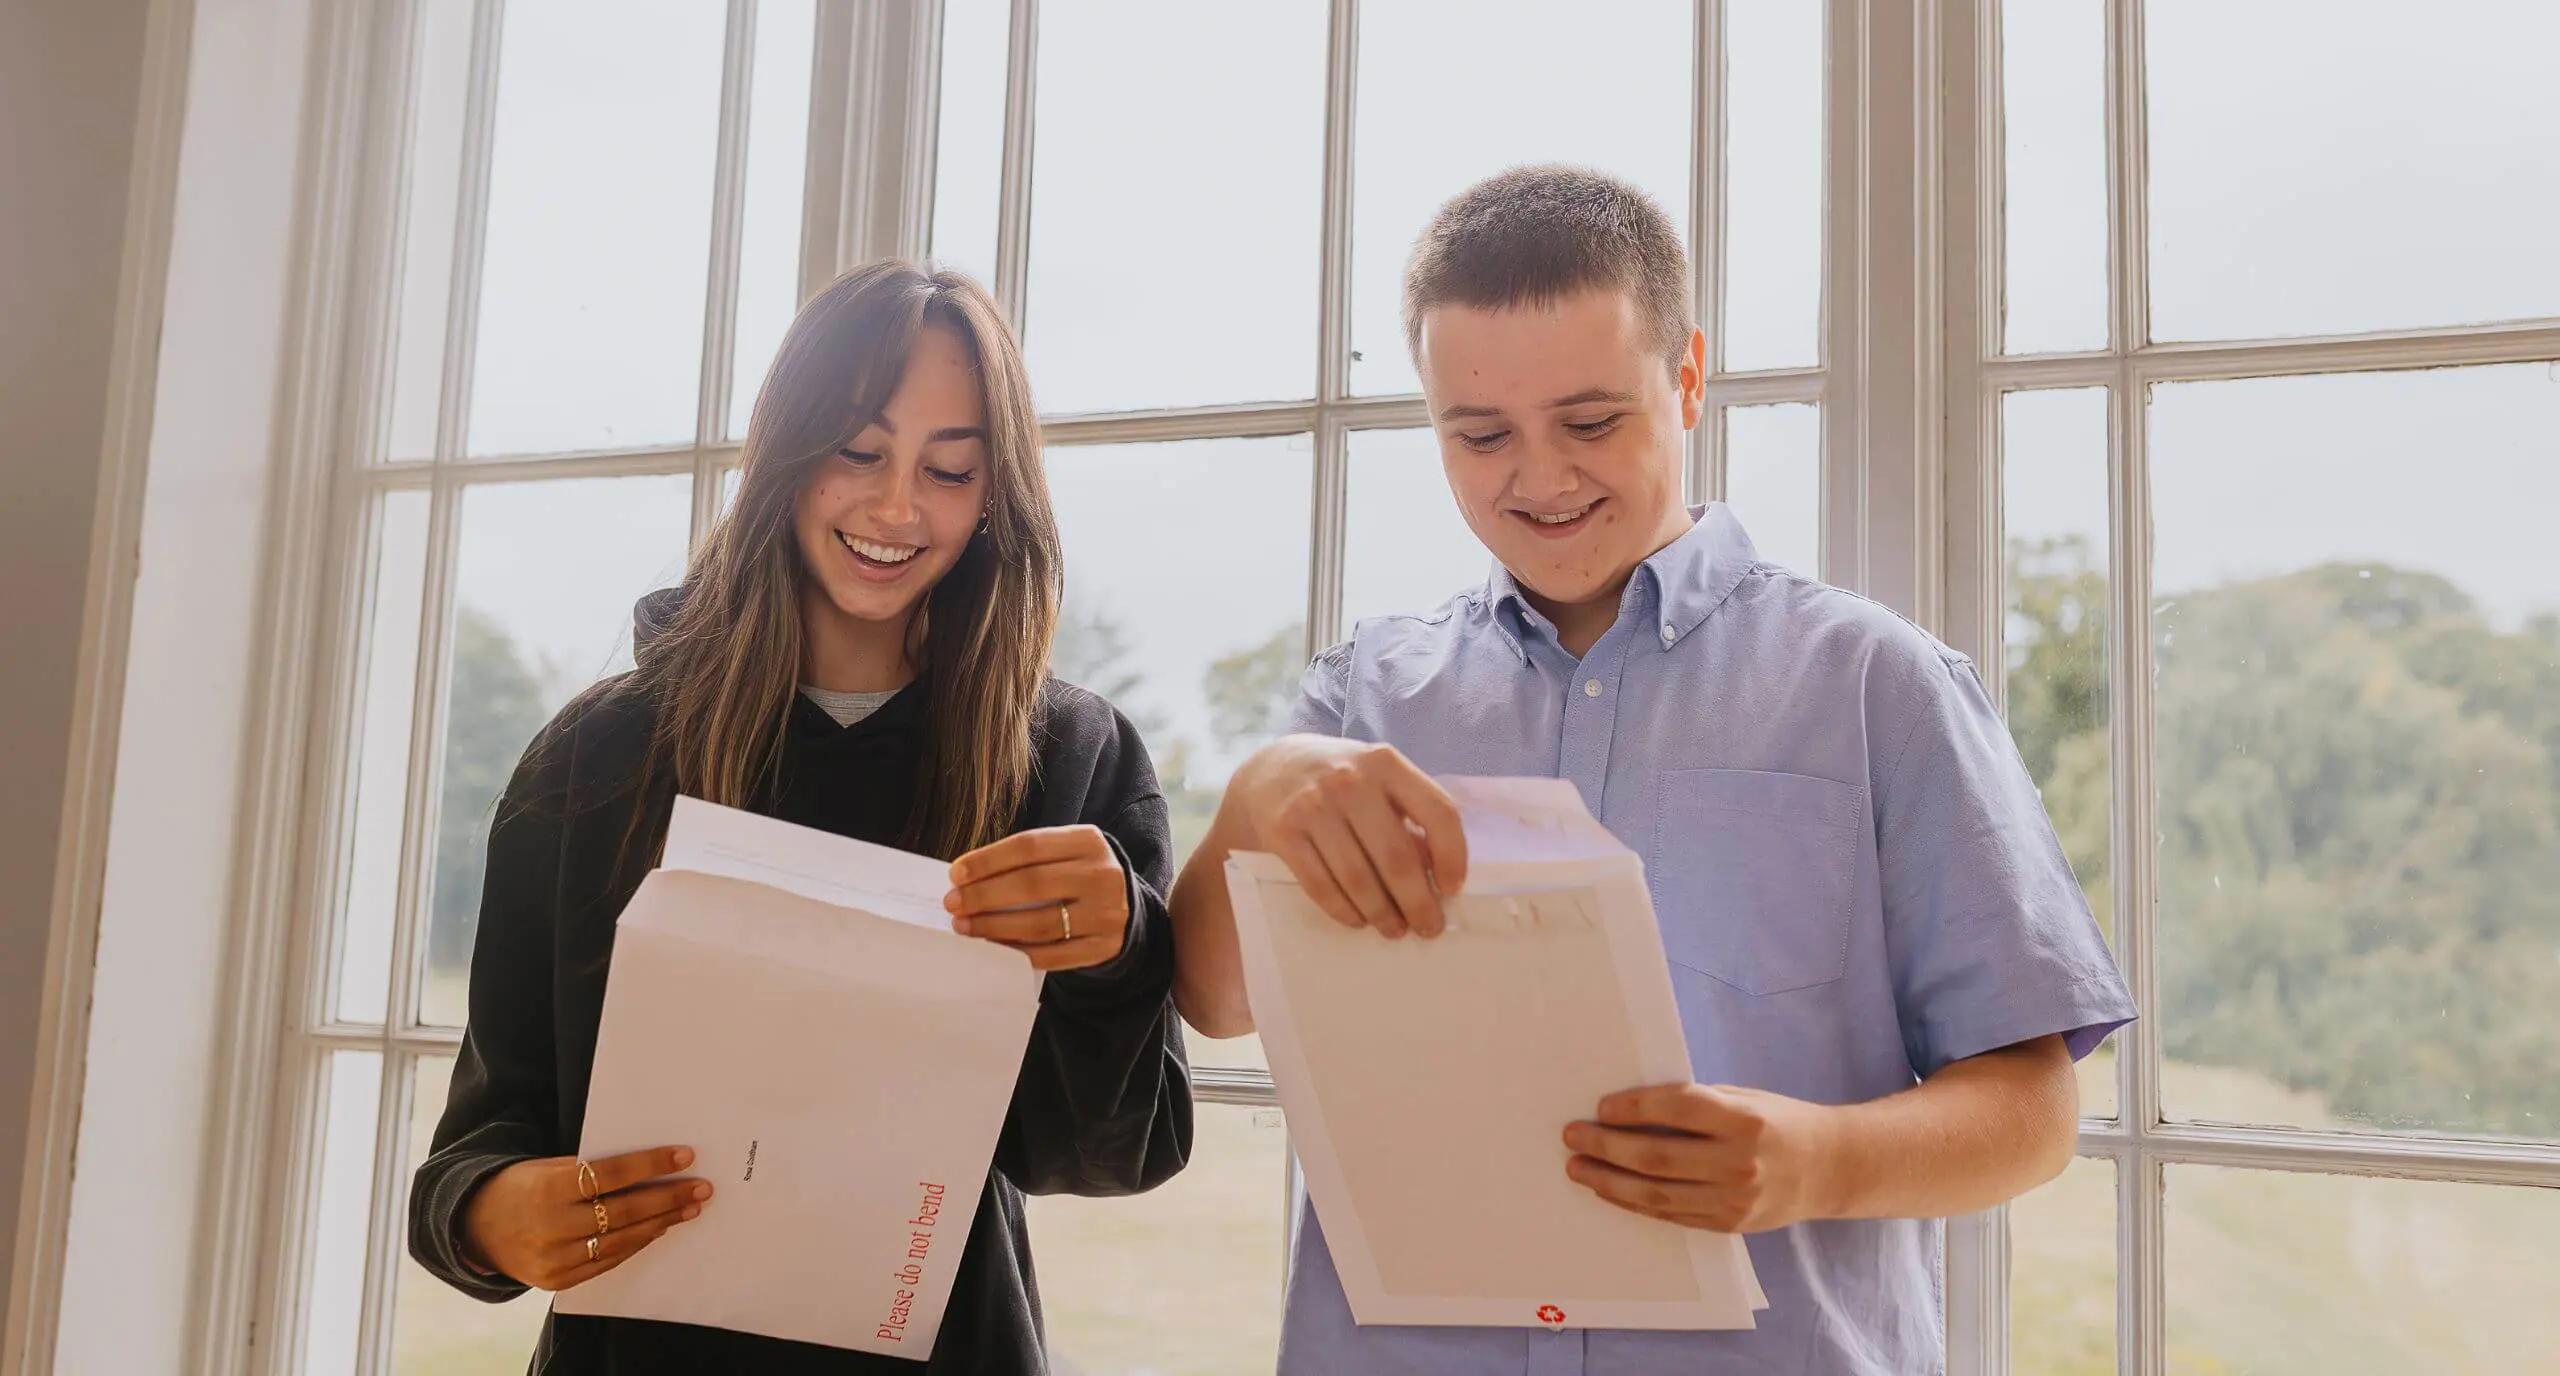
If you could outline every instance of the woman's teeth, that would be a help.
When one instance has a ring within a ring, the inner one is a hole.
[[[1523,514],[1533,522],[1548,525],[1561,525],[1578,519],[1589,512],[1594,503],[1585,505],[1567,512],[1548,514],[1529,512]]]
[[[919,553],[921,547],[884,544],[852,536],[839,531],[839,539],[850,550],[874,562],[886,564],[903,563]]]

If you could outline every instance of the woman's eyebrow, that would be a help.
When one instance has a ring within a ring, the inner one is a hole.
[[[975,426],[939,428],[929,433],[924,442],[932,443],[973,439],[983,440],[986,436],[985,427]],[[893,437],[897,435],[897,428],[889,417],[882,415],[872,421],[870,425]]]

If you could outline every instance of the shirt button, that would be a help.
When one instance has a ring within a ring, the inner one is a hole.
[[[1661,638],[1667,644],[1676,639],[1676,629],[1671,623],[1666,622],[1661,626],[1660,631]]]
[[[1583,691],[1586,697],[1599,697],[1603,690],[1601,682],[1595,678],[1587,680],[1583,686]]]

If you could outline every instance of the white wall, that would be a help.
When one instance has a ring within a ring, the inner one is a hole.
[[[65,1373],[186,1371],[186,1324],[226,929],[260,575],[291,253],[310,12],[307,0],[197,0],[160,359],[110,829],[55,1369]]]
[[[0,794],[0,1291],[14,1295],[25,1278],[15,1263],[48,948],[93,521],[98,489],[148,0],[11,0],[0,6],[0,589]]]

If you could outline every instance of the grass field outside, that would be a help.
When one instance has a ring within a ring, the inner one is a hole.
[[[2169,1371],[2181,1376],[2530,1376],[2560,1372],[2560,1191],[2171,1166],[2165,1176]],[[2012,1369],[2022,1376],[2112,1376],[2115,1366],[2116,1201],[2113,1166],[2085,1159],[2012,1207]],[[2164,1064],[2164,1099],[2190,1118],[2236,1122],[2323,1124],[2330,1118],[2315,1097],[2288,1091],[2246,1071]]]

